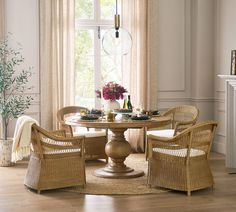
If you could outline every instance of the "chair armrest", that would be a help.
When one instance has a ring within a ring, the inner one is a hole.
[[[175,132],[174,130],[174,135],[176,135],[180,126],[184,126],[189,125],[191,126],[195,124],[195,121],[191,120],[193,121],[179,121],[175,123],[175,129],[174,127]],[[185,127],[182,131],[186,129]]]
[[[168,129],[171,128],[172,122],[173,121],[169,120],[168,123],[162,124],[161,127],[159,123],[157,127],[153,126],[151,127],[147,127],[147,131],[156,130],[164,129]],[[152,116],[152,120],[153,120],[157,119],[158,121],[159,117],[162,117],[159,115],[157,116]]]
[[[64,130],[69,133],[69,134],[72,138],[73,134],[73,131],[71,125],[66,124],[65,121],[59,121],[59,128]]]
[[[52,134],[56,136],[59,136],[66,137],[66,130],[62,129],[59,130],[51,131]]]
[[[163,137],[152,135],[147,135],[148,140],[149,139],[154,139],[150,141],[155,142],[155,140],[158,140],[160,142],[164,142],[167,143],[165,142],[169,143],[168,142],[172,143],[174,139],[174,137],[170,138],[171,137]]]
[[[151,135],[149,135],[147,136],[148,140],[148,158],[151,158],[152,156],[153,148],[173,149],[176,149],[187,148],[189,144],[189,139],[188,138],[190,135],[190,131],[187,129],[179,134],[172,137],[162,137]],[[188,142],[183,142],[187,140]]]
[[[71,142],[75,141],[79,139],[83,139],[82,140],[86,137],[83,136],[69,137],[63,137],[59,135],[56,135],[56,134],[45,130],[36,125],[33,125],[33,129],[34,128],[37,130],[47,138],[60,142],[60,141],[63,142]]]
[[[192,121],[180,121],[176,122],[176,125],[184,125],[195,124],[195,121],[191,120]]]
[[[58,142],[70,142],[74,143],[72,142],[77,142],[78,140],[82,140],[86,137],[85,136],[81,136],[69,137],[63,137],[58,135],[50,134],[52,135],[48,135],[48,139],[49,138]]]

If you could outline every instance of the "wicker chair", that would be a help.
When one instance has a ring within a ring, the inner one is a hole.
[[[148,161],[148,186],[157,186],[175,190],[186,191],[189,196],[192,191],[209,187],[213,187],[214,181],[208,162],[209,154],[214,136],[217,123],[213,121],[207,121],[191,127],[183,131],[179,134],[171,138],[154,136],[155,135],[148,135],[148,146],[149,150]]]
[[[48,132],[35,124],[32,127],[32,134],[31,138],[32,150],[28,166],[27,173],[25,177],[24,184],[28,187],[37,190],[39,194],[40,191],[65,187],[74,186],[80,185],[84,187],[86,183],[85,171],[84,146],[84,137],[80,137],[68,138],[64,137],[65,135],[65,131]]]
[[[196,123],[199,116],[199,111],[196,107],[189,105],[181,105],[170,109],[162,114],[163,116],[167,116],[171,118],[171,122],[170,126],[165,127],[165,129],[152,128],[148,128],[146,134],[147,135],[153,135],[163,137],[172,137],[178,133],[192,126]],[[146,160],[147,158],[148,153],[147,144],[147,138],[146,140],[145,150],[146,156]]]
[[[156,128],[149,128],[148,130],[148,134],[150,134],[158,136],[171,137],[193,125],[196,123],[199,116],[199,111],[195,106],[187,105],[181,105],[170,109],[162,114],[163,116],[167,116],[171,118],[171,129],[157,130],[154,129]]]
[[[105,152],[105,146],[108,140],[107,135],[107,130],[101,130],[87,129],[83,127],[84,128],[81,127],[77,129],[76,128],[72,128],[72,126],[66,124],[65,122],[65,118],[74,114],[79,113],[80,113],[82,109],[85,113],[89,111],[87,108],[78,106],[69,106],[61,109],[57,112],[57,116],[59,123],[59,128],[62,129],[66,130],[67,134],[70,136],[85,136],[85,159],[88,160],[101,159],[105,159],[107,163],[108,162],[108,158]]]

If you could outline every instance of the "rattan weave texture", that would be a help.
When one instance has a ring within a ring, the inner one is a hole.
[[[85,172],[84,149],[84,137],[80,137],[68,138],[61,136],[65,135],[65,131],[49,132],[36,125],[32,125],[32,151],[29,162],[27,171],[24,182],[26,186],[36,190],[40,193],[40,191],[45,190],[66,187],[71,186],[80,185],[84,187],[86,182]]]
[[[208,162],[209,154],[214,136],[217,123],[213,121],[207,121],[191,127],[183,131],[172,138],[167,138],[148,135],[148,153],[149,151],[148,160],[149,164],[148,173],[148,184],[151,186],[157,186],[176,190],[187,191],[188,195],[190,195],[192,191],[208,187],[212,187],[214,184],[213,177]]]

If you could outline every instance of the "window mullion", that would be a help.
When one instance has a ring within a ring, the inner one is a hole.
[[[97,27],[94,31],[94,68],[95,74],[94,72],[95,89],[100,89],[102,85],[101,78],[102,75],[101,70],[101,51],[100,40],[98,36],[99,30],[100,27]],[[95,108],[101,108],[101,100],[97,98],[95,100]]]
[[[100,20],[101,9],[100,6],[100,0],[94,0],[94,16],[95,22],[99,22]]]

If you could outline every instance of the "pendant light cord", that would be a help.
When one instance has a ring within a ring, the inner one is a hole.
[[[117,4],[117,0],[116,0],[116,16],[118,13],[118,9],[117,8],[118,8]]]

